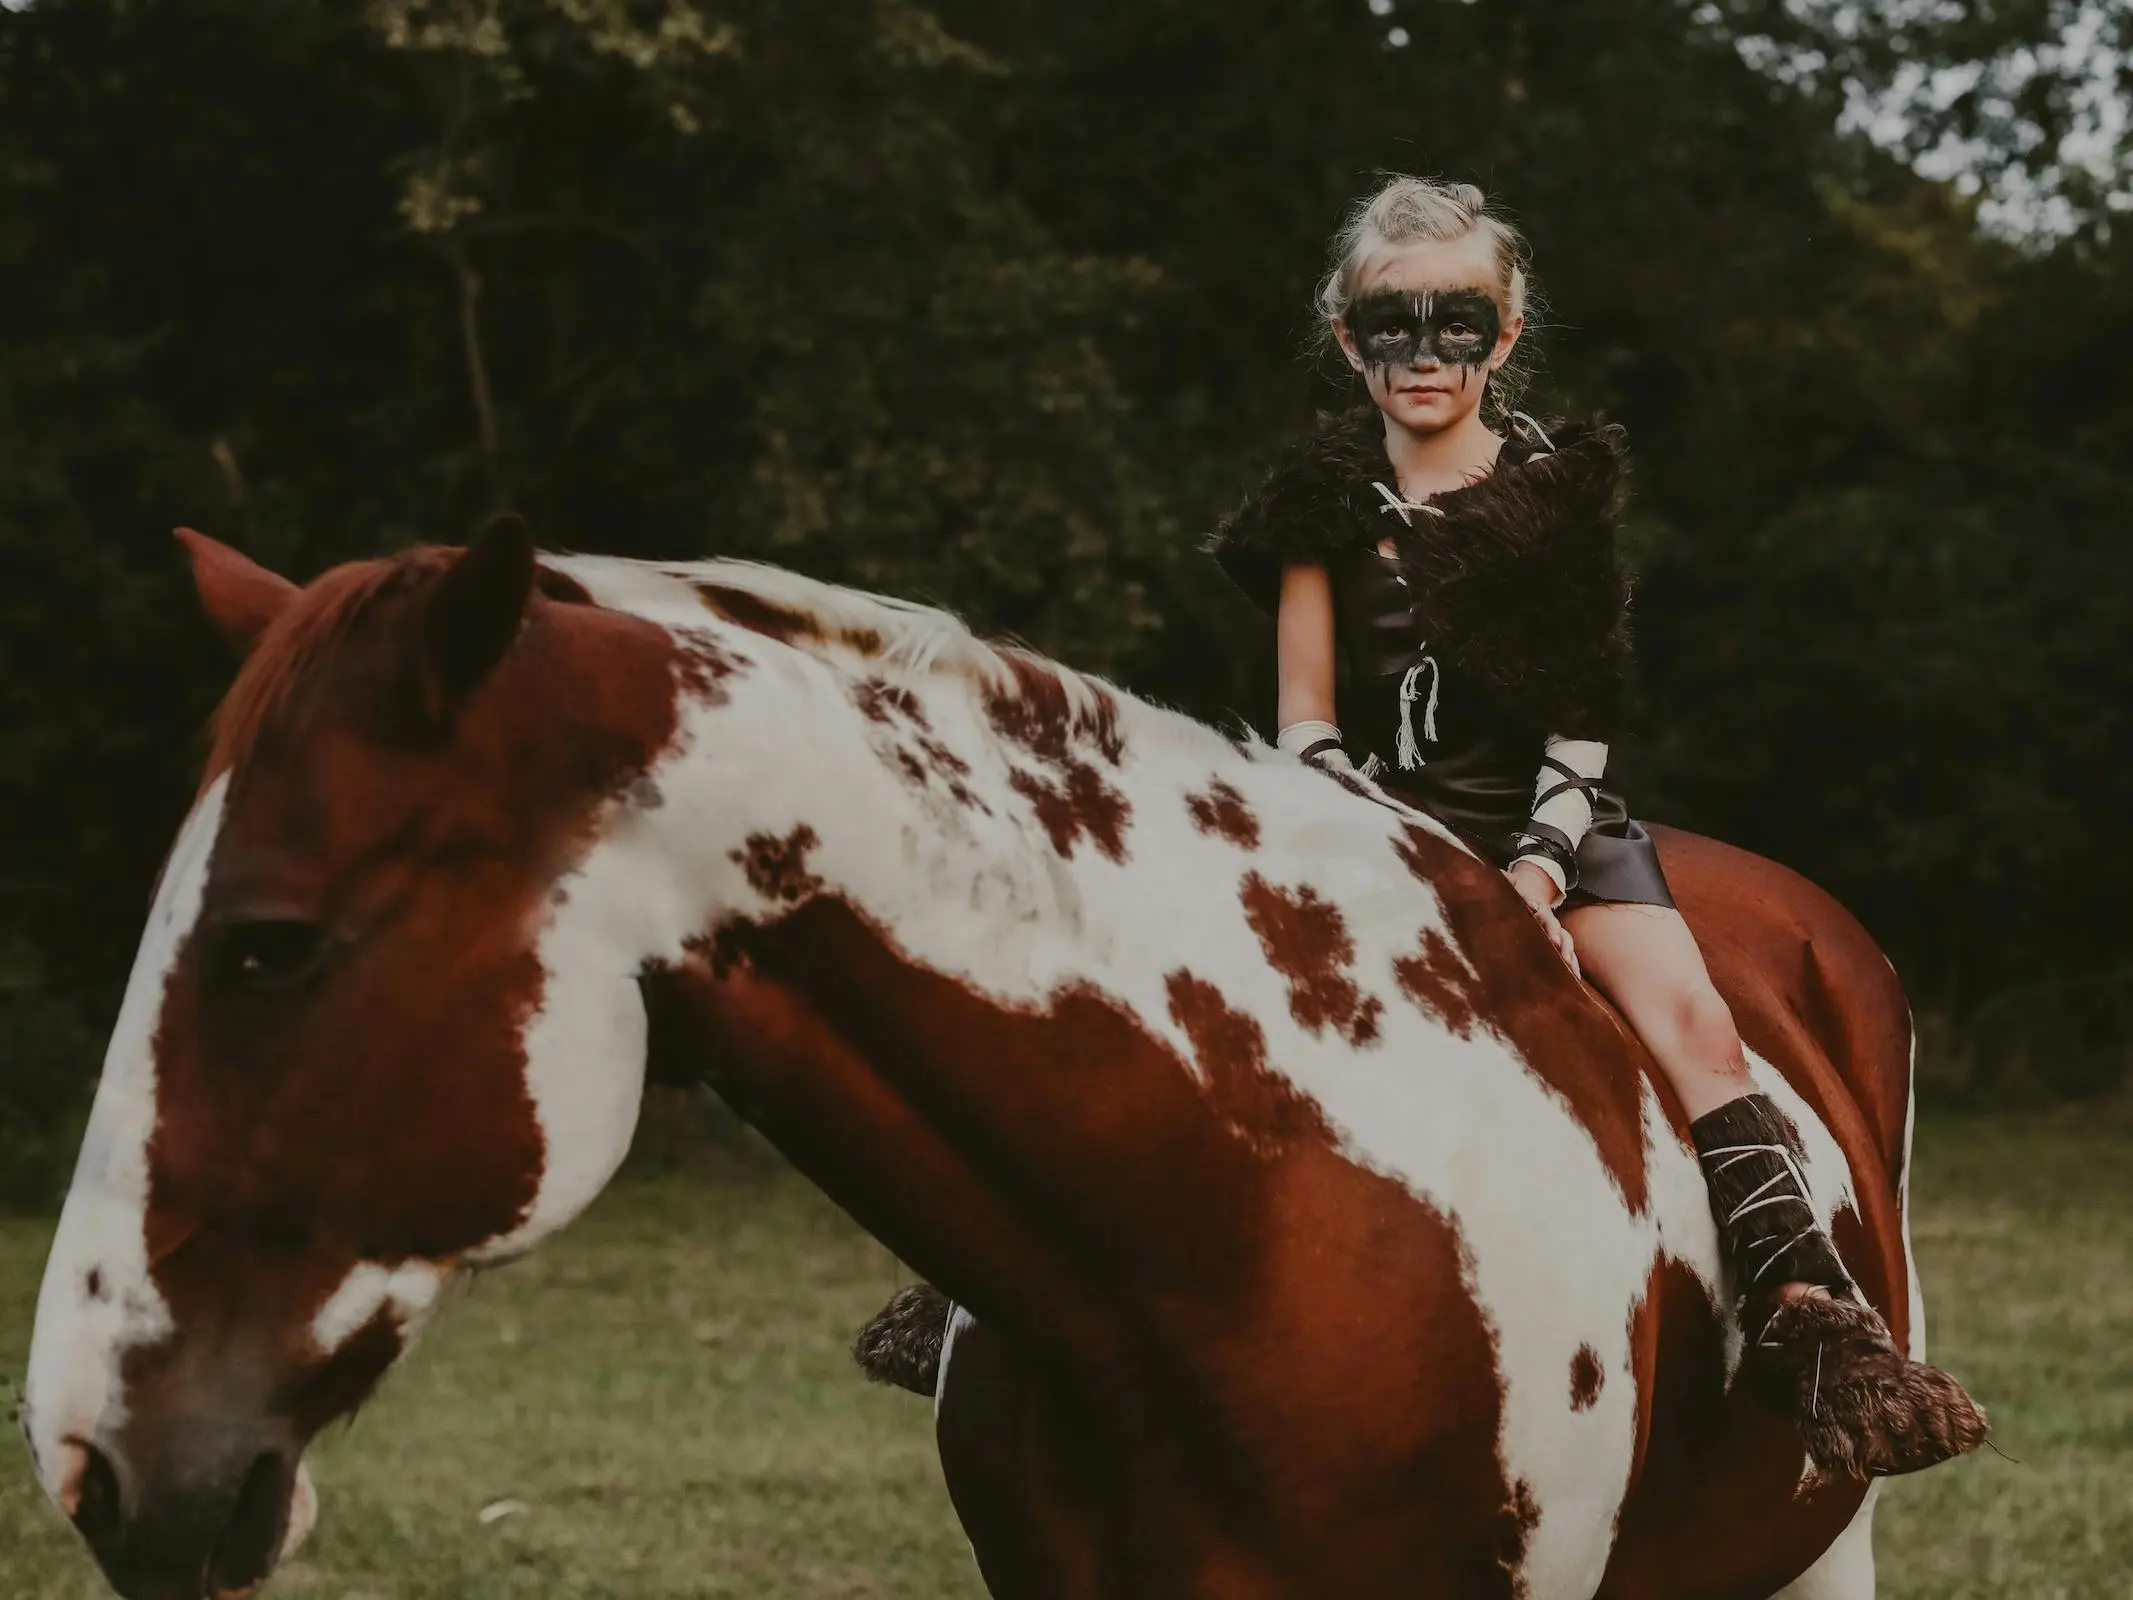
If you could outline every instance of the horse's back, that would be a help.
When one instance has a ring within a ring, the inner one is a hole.
[[[1833,1136],[1852,1172],[1852,1202],[1833,1225],[1864,1286],[1903,1335],[1910,1309],[1897,1189],[1905,1153],[1909,1102],[1909,1016],[1900,985],[1870,936],[1833,898],[1778,864],[1699,836],[1655,828],[1671,883],[1751,1051],[1783,1075]],[[1801,1489],[1801,1450],[1788,1425],[1729,1387],[1713,1259],[1663,1259],[1654,1264],[1648,1293],[1639,1284],[1629,1320],[1636,1440],[1597,1593],[1609,1600],[1674,1600],[1677,1596],[1766,1593],[1791,1579],[1853,1520],[1860,1498],[1856,1485]],[[1149,1592],[1300,1593],[1296,1585],[1249,1581],[1234,1567],[1212,1588],[1124,1575],[1120,1552],[1147,1552],[1147,1540],[1126,1530],[1133,1453],[1103,1447],[1096,1397],[1061,1389],[993,1327],[966,1328],[940,1405],[941,1451],[951,1492],[994,1593],[1022,1600]],[[1225,1547],[1217,1527],[1198,1539],[1183,1522],[1156,1545],[1203,1574],[1221,1564],[1196,1557]],[[1415,1574],[1414,1593],[1483,1592]],[[1515,1593],[1520,1560],[1508,1554],[1499,1576]],[[1620,1072],[1622,1057],[1591,1060],[1586,1070]]]

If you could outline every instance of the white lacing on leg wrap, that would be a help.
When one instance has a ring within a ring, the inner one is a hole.
[[[1704,1152],[1706,1159],[1730,1157],[1718,1163],[1715,1171],[1721,1172],[1759,1153],[1776,1155],[1786,1169],[1749,1193],[1724,1219],[1728,1227],[1749,1213],[1771,1205],[1798,1204],[1808,1211],[1808,1226],[1773,1247],[1750,1277],[1751,1284],[1758,1284],[1771,1267],[1797,1244],[1814,1234],[1819,1226],[1808,1191],[1806,1180],[1791,1151],[1783,1144],[1760,1144],[1720,1147]],[[1762,1197],[1790,1177],[1797,1191]]]

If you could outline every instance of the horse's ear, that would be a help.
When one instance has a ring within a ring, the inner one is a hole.
[[[173,531],[189,558],[198,595],[209,621],[241,650],[247,651],[300,590],[297,585],[253,562],[230,547],[192,529],[182,527]]]
[[[515,638],[525,614],[535,578],[535,552],[530,530],[523,517],[508,512],[492,519],[461,554],[431,582],[422,605],[422,674],[425,708],[437,721],[447,721],[466,697],[499,662]]]

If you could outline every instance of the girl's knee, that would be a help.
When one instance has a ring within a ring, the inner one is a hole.
[[[1715,1064],[1734,1061],[1742,1055],[1742,1046],[1731,1010],[1715,988],[1706,982],[1691,985],[1675,997],[1670,1020],[1681,1053],[1689,1059]]]

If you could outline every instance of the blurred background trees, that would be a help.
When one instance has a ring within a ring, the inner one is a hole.
[[[0,1199],[52,1193],[228,660],[195,614],[167,530],[194,523],[298,577],[519,507],[551,546],[673,557],[739,553],[938,602],[1201,715],[1267,717],[1272,637],[1193,548],[1283,437],[1343,390],[1309,355],[1309,292],[1341,209],[1386,168],[1471,178],[1514,207],[1532,235],[1547,306],[1532,411],[1621,419],[1636,446],[1642,705],[1619,771],[1640,812],[1728,837],[1800,867],[1860,911],[1941,1023],[1941,1091],[2097,1093],[2121,1086],[2133,965],[2126,786],[2133,685],[2133,243],[2120,217],[2126,18],[2080,0],[1958,8],[1730,0],[387,0],[365,7],[306,0],[37,0],[0,23]]]

